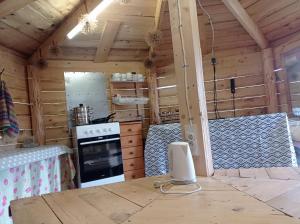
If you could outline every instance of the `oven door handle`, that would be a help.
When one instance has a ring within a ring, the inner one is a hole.
[[[110,138],[112,139],[98,140],[94,141],[84,142],[80,143],[80,145],[86,145],[98,143],[102,143],[109,142],[113,141],[120,140],[120,138]]]

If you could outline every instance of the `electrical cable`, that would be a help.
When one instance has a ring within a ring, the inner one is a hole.
[[[230,87],[232,95],[232,99],[233,107],[234,117],[236,117],[236,107],[235,102],[236,86],[235,80],[236,79],[232,78],[230,80]]]
[[[213,67],[213,78],[214,86],[213,84],[214,100],[214,107],[215,117],[216,119],[220,119],[221,117],[219,113],[218,107],[217,94],[217,87],[216,72],[216,68],[217,60],[215,56],[215,49],[214,51],[215,45],[215,31],[212,19],[210,15],[207,11],[203,6],[200,0],[197,0],[198,3],[200,7],[204,13],[208,18],[209,22],[212,32],[212,36],[211,55],[211,63]]]
[[[215,45],[214,47],[215,43],[215,31],[212,19],[210,15],[207,11],[203,6],[200,0],[197,0],[197,1],[199,5],[202,10],[207,16],[208,17],[212,32],[212,43],[211,50],[212,58],[215,58],[215,50],[214,52]]]
[[[187,68],[186,53],[184,44],[183,35],[182,17],[180,7],[180,0],[177,0],[177,8],[179,20],[179,25],[178,27],[180,36],[181,46],[183,58],[184,77],[185,93],[186,105],[188,113],[188,117],[190,128],[192,129],[191,113],[189,103],[188,95],[187,88],[188,90],[187,79]]]
[[[235,93],[232,93],[233,107],[234,117],[236,117],[236,111],[235,98]]]
[[[168,191],[163,188],[168,184],[172,184],[172,182],[176,180],[172,179],[168,179],[170,180],[162,181],[155,181],[154,183],[154,187],[156,188],[160,188],[161,193],[166,194],[176,194],[183,195],[190,194],[198,192],[202,190],[202,188],[199,183],[194,183],[188,185],[195,185],[197,188],[193,190],[189,191],[179,192],[181,191]]]

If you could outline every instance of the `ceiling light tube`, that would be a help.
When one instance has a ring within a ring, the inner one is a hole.
[[[103,12],[114,0],[104,0],[90,12],[88,16],[88,20],[95,20],[99,14]],[[84,28],[85,24],[85,22],[83,21],[79,23],[67,34],[68,39],[72,39]]]

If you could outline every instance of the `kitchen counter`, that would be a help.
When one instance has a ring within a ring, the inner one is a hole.
[[[300,218],[300,170],[293,168],[260,168],[262,169],[218,170],[215,177],[205,178],[197,178],[202,187],[202,191],[188,195],[169,195],[161,194],[159,190],[153,187],[153,182],[157,180],[163,180],[168,177],[151,177],[115,184],[92,188],[66,191],[59,193],[54,193],[32,198],[13,201],[11,207],[13,218],[15,224],[65,224],[69,223],[76,224],[118,224],[122,223],[139,224],[162,223],[166,224],[183,223],[216,223],[221,224],[240,223],[259,224],[272,223],[285,224],[300,223],[297,219],[288,215]],[[189,186],[175,186],[168,190],[185,191]],[[289,200],[292,196],[288,194],[293,192],[293,200]]]

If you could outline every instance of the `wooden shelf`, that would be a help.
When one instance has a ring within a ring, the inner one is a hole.
[[[121,84],[128,83],[143,83],[143,84],[147,82],[145,81],[111,81],[112,84],[116,84],[121,83]]]

